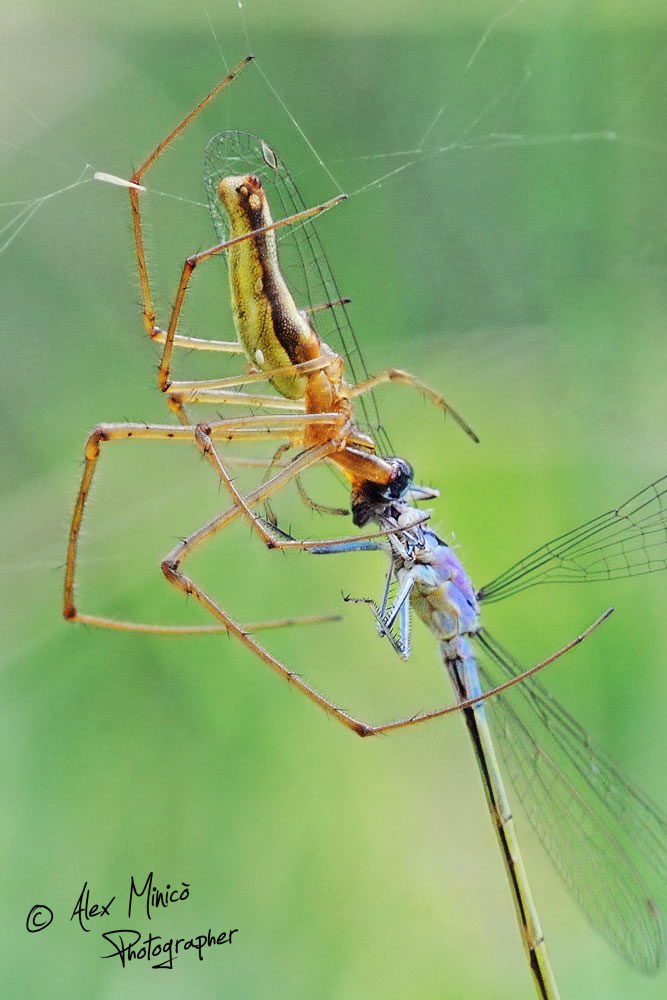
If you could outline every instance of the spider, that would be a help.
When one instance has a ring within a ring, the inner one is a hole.
[[[440,394],[407,372],[391,368],[371,378],[360,361],[361,379],[350,362],[357,345],[345,309],[346,301],[338,291],[309,220],[346,198],[342,194],[312,208],[306,208],[288,171],[268,144],[244,133],[220,133],[207,146],[206,182],[211,212],[220,240],[214,247],[186,258],[166,329],[157,324],[144,246],[140,200],[143,178],[163,152],[213,99],[225,89],[253,57],[246,57],[163,139],[129,181],[114,180],[128,187],[146,334],[163,346],[157,383],[181,424],[99,423],[86,440],[84,469],[71,523],[65,573],[64,618],[113,629],[180,635],[214,631],[233,633],[266,664],[354,732],[366,736],[462,709],[463,703],[406,720],[375,726],[356,719],[324,697],[259,644],[249,632],[265,627],[323,620],[311,618],[242,626],[180,569],[183,562],[193,551],[242,515],[269,548],[309,550],[322,545],[321,541],[293,539],[253,512],[253,507],[266,501],[307,469],[326,461],[338,468],[351,484],[354,523],[362,527],[370,518],[369,503],[438,495],[412,484],[412,467],[403,459],[378,455],[375,438],[356,423],[353,400],[358,399],[368,421],[365,399],[380,383],[397,382],[411,386],[452,417],[475,442],[476,435]],[[103,444],[132,439],[194,443],[208,459],[231,496],[231,505],[180,542],[162,560],[161,569],[168,582],[194,598],[219,622],[211,626],[159,625],[116,620],[79,612],[73,597],[78,540],[85,507]],[[227,251],[237,341],[216,341],[181,335],[177,330],[186,291],[196,266]],[[218,442],[259,442],[284,438],[263,482],[244,496],[237,489],[218,452]],[[175,382],[171,377],[172,352],[179,348],[246,355],[254,370],[230,378]],[[280,270],[275,231],[288,227],[300,236],[293,241],[298,255],[314,257],[321,300],[313,303],[312,290],[307,290],[310,306],[300,309]],[[192,424],[185,407],[192,403],[257,406],[288,411],[265,415],[245,415]],[[314,328],[312,313],[334,317],[334,330],[347,359],[352,382],[345,381],[345,360]],[[331,539],[331,544],[371,542],[401,528]],[[286,215],[277,222],[273,219],[262,180],[271,184]],[[296,445],[303,450],[290,463],[273,473],[279,454]],[[269,383],[277,394],[251,395],[238,388],[257,382]],[[241,175],[227,175],[231,162],[255,168]]]

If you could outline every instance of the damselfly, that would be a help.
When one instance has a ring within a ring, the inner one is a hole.
[[[667,816],[596,748],[584,731],[533,676],[524,680],[511,695],[500,693],[487,705],[472,705],[464,713],[511,888],[519,925],[538,995],[545,1000],[557,1000],[558,992],[522,860],[493,740],[497,741],[507,773],[533,827],[569,891],[595,929],[639,972],[654,973],[665,960],[662,917],[651,893],[658,883],[667,883]],[[391,552],[391,564],[379,607],[371,601],[378,628],[403,658],[410,656],[410,609],[434,632],[457,699],[467,702],[521,672],[521,666],[480,624],[479,607],[539,584],[609,580],[667,569],[667,475],[613,509],[538,548],[488,584],[476,591],[454,551],[426,525],[416,523],[421,515],[406,503],[382,504],[370,497],[365,513],[385,529],[400,528],[383,543],[369,541],[317,547],[317,554],[386,548]]]

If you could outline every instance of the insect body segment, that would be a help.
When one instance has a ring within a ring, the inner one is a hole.
[[[478,628],[479,607],[474,590],[462,565],[451,548],[439,540],[433,532],[424,530],[424,537],[428,543],[419,554],[420,561],[413,564],[409,570],[403,563],[396,566],[396,576],[400,587],[409,577],[416,581],[410,596],[412,608],[421,620],[447,645],[447,656],[462,655],[462,637],[476,632]]]

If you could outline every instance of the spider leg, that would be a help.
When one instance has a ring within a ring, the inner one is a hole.
[[[347,394],[349,398],[354,398],[372,390],[379,385],[389,383],[400,383],[408,386],[419,392],[435,405],[451,416],[454,420],[474,442],[479,443],[479,438],[463,418],[449,404],[441,394],[412,374],[399,369],[391,368],[367,379],[349,388]]]
[[[242,514],[248,517],[270,548],[321,549],[323,542],[297,540],[289,538],[277,539],[261,523],[251,509],[251,505],[263,501],[302,471],[326,458],[337,447],[333,439],[304,451],[288,466],[244,497],[237,490],[219,458],[213,442],[217,439],[265,439],[305,421],[299,414],[282,417],[279,427],[269,428],[256,418],[221,421],[210,426],[184,427],[125,423],[100,425],[89,436],[85,450],[85,467],[72,521],[67,557],[64,602],[64,614],[67,619],[117,629],[131,629],[168,634],[190,634],[203,631],[201,627],[181,626],[163,627],[110,620],[77,612],[73,597],[75,562],[82,517],[103,443],[130,439],[195,441],[211,461],[235,500],[232,506],[193,533],[176,547],[162,560],[161,567],[166,578],[180,590],[191,595],[219,621],[223,630],[234,634],[267,665],[352,731],[361,736],[369,736],[409,726],[459,710],[469,704],[464,703],[405,719],[374,726],[356,719],[319,693],[283,664],[250,635],[250,627],[238,624],[207,594],[180,570],[180,564],[196,548]],[[391,529],[345,538],[331,539],[331,546],[359,543],[391,534]],[[336,415],[318,415],[334,423]],[[470,703],[477,704],[488,692]]]
[[[174,336],[173,346],[190,350],[194,350],[243,355],[245,352],[243,346],[237,341],[226,341],[210,340],[178,334]],[[158,343],[164,344],[167,336],[166,332],[156,325],[151,339]]]
[[[101,444],[126,440],[172,440],[197,443],[197,428],[193,426],[179,426],[135,423],[99,424],[88,437],[84,451],[85,460],[84,469],[72,517],[66,561],[63,614],[67,620],[87,620],[91,623],[100,623],[79,614],[74,603],[74,581],[77,551],[82,519],[101,452]],[[221,420],[206,428],[212,438],[229,441],[238,440],[267,440],[282,435],[291,437],[313,419],[299,414],[286,414],[270,418],[253,416]],[[300,468],[309,464],[308,460],[302,458],[301,464],[284,468],[273,481],[264,486],[267,495],[291,479]],[[318,461],[335,446],[311,449],[315,454],[311,461]],[[319,416],[335,423],[338,418],[333,414]],[[242,510],[235,505],[232,510],[239,514]]]
[[[174,635],[182,636],[230,633],[224,624],[212,625],[172,625],[148,623],[131,622],[104,617],[77,613],[75,620],[81,623],[118,631],[128,631],[146,634]],[[323,624],[340,621],[342,615],[314,615],[247,623],[243,627],[246,632],[251,633],[259,631],[304,625]]]
[[[265,470],[262,479],[265,483],[271,476],[272,470],[277,467],[283,455],[293,448],[293,442],[287,441],[279,446]],[[267,521],[273,526],[277,526],[277,519],[268,499],[264,501],[264,515]],[[299,482],[299,477],[297,474],[296,479],[297,485]]]
[[[166,558],[161,565],[166,578],[178,589],[193,597],[208,611],[223,624],[226,630],[233,634],[262,661],[310,700],[319,706],[349,729],[361,736],[369,735],[374,731],[363,722],[356,719],[318,692],[296,673],[288,668],[280,661],[248,634],[247,630],[233,619],[207,594]]]
[[[305,506],[320,513],[329,514],[336,516],[348,516],[350,512],[347,508],[339,507],[333,507],[321,504],[311,498],[305,489],[302,483],[301,476],[296,476],[296,485],[301,499]]]
[[[239,491],[221,459],[213,443],[216,433],[216,425],[198,424],[195,433],[196,442],[216,470],[220,478],[235,500],[235,505],[177,546],[166,558],[171,561],[178,555],[178,563],[190,549],[227,525],[233,516],[243,513],[266,546],[271,549],[321,550],[323,546],[342,546],[350,543],[359,544],[371,539],[383,538],[404,530],[398,526],[340,538],[334,538],[323,542],[319,539],[301,539],[293,538],[260,517],[251,509],[251,505],[260,500],[265,500],[285,483],[295,478],[305,469],[322,461],[336,451],[338,446],[334,438],[308,448],[299,455],[281,472],[245,496]]]
[[[185,417],[184,404],[215,404],[219,405],[232,404],[252,406],[260,406],[304,412],[304,404],[302,400],[290,400],[285,397],[272,394],[253,395],[238,391],[232,391],[235,386],[247,386],[258,382],[265,383],[283,374],[310,373],[324,369],[330,364],[330,358],[321,357],[283,368],[243,374],[216,379],[170,382],[166,388],[169,404],[183,422],[182,413],[187,423],[193,423]]]
[[[143,321],[146,332],[152,340],[161,332],[155,326],[156,319],[146,261],[141,214],[139,204],[140,189],[143,177],[163,152],[216,96],[224,90],[252,59],[249,55],[239,63],[158,145],[141,167],[134,172],[131,182],[139,187],[129,187],[129,193],[134,237],[143,306]]]
[[[455,704],[395,721],[374,725],[358,720],[322,695],[257,642],[239,625],[204,591],[189,577],[180,571],[180,564],[188,553],[185,549],[189,543],[187,539],[176,558],[171,553],[162,562],[162,570],[168,580],[185,593],[192,596],[265,663],[312,701],[362,738],[407,728],[473,707],[527,678],[550,664],[580,643],[610,615],[611,608],[576,638],[543,661],[495,688],[483,692],[472,699],[462,700]],[[210,526],[205,526],[192,536],[210,537]]]
[[[525,675],[515,678],[498,688],[484,693],[472,700],[392,722],[374,725],[356,719],[325,697],[282,663],[248,634],[248,630],[239,625],[198,585],[181,571],[181,563],[201,544],[223,528],[242,512],[254,522],[260,521],[250,509],[250,504],[259,502],[278,489],[293,476],[295,468],[300,471],[325,457],[329,442],[309,449],[301,454],[292,465],[244,497],[240,495],[227,475],[212,444],[209,428],[199,426],[197,430],[198,444],[213,463],[237,500],[235,505],[203,526],[174,548],[162,561],[161,568],[166,578],[178,589],[193,597],[266,664],[312,701],[358,735],[365,737],[408,727],[471,707],[500,690],[519,682]],[[299,542],[282,533],[283,542],[268,541],[269,546],[282,548],[291,547],[303,548],[316,547],[322,543]],[[566,648],[526,673],[533,673],[576,644],[589,633],[585,633]],[[380,531],[356,537],[360,541],[385,535],[392,532]],[[331,539],[331,545],[344,544],[350,539]]]

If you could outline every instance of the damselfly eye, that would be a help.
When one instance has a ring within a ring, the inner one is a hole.
[[[386,496],[391,499],[400,499],[412,483],[414,474],[412,466],[406,461],[400,458],[396,458],[392,460],[394,467],[391,481],[386,492]]]

